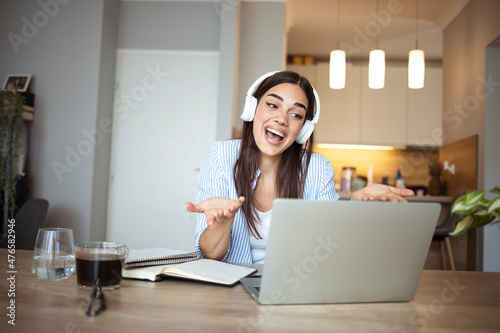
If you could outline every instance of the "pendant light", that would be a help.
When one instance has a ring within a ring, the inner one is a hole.
[[[418,49],[418,0],[416,0],[416,34],[415,32],[416,45],[415,49],[409,52],[408,78],[408,87],[412,89],[420,89],[424,87],[425,73],[425,56],[423,50]]]
[[[374,89],[379,89],[384,88],[385,78],[385,52],[378,48],[378,36],[376,42],[376,49],[371,51],[369,57],[369,73],[368,84],[369,88]],[[377,20],[378,22],[379,8],[379,1],[377,0],[377,11],[376,9]]]
[[[329,79],[329,85],[331,89],[341,89],[345,88],[346,66],[346,54],[344,50],[340,50],[339,45],[339,33],[340,11],[340,0],[337,0],[337,49],[331,51],[330,56]]]

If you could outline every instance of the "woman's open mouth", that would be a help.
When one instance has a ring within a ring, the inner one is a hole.
[[[285,136],[285,134],[275,129],[271,128],[266,128],[266,137],[267,137],[269,141],[278,143],[284,140]]]

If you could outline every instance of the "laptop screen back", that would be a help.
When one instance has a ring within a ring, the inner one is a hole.
[[[262,280],[258,301],[263,304],[294,304],[363,302],[407,301],[413,299],[427,255],[441,207],[435,203],[406,203],[343,201],[331,202],[288,199],[276,199],[273,205],[272,219]]]

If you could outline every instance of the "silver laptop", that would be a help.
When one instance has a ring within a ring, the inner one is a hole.
[[[272,217],[265,262],[261,277],[245,278],[240,281],[260,304],[299,304],[377,302],[408,301],[413,298],[422,272],[441,208],[438,203],[402,203],[380,202],[342,201],[331,202],[290,199],[276,199],[273,204]]]

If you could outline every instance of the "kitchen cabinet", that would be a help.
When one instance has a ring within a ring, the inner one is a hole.
[[[329,86],[329,63],[319,63],[316,68],[316,76],[317,84],[315,87],[320,97],[321,107],[320,119],[316,127],[315,134],[315,141],[319,143],[342,143],[347,144],[360,142],[361,137],[360,118],[360,113],[361,101],[360,97],[361,91],[361,67],[347,66],[346,71],[346,85],[344,89],[331,89]]]
[[[385,75],[385,86],[381,89],[370,89],[368,86],[368,67],[364,65],[361,69],[361,120],[360,125],[361,139],[359,143],[373,145],[390,145],[398,147],[404,147],[406,143],[406,116],[407,68],[386,66]]]
[[[408,89],[408,97],[407,144],[414,146],[442,146],[442,96],[443,92],[442,85],[442,67],[427,67],[425,73],[425,84],[423,89]]]
[[[407,66],[386,66],[385,88],[381,89],[368,89],[368,69],[366,65],[359,66],[347,65],[346,70],[346,85],[345,89],[335,90],[329,88],[329,63],[319,63],[315,65],[289,65],[288,69],[293,70],[310,79],[318,92],[321,102],[321,112],[320,119],[315,131],[315,142],[320,143],[336,143],[382,145],[390,145],[400,148],[408,146],[440,146],[442,142],[440,137],[442,126],[442,67],[427,67],[425,85],[423,89],[409,89],[407,82]]]

